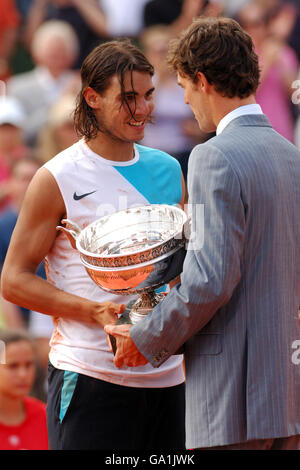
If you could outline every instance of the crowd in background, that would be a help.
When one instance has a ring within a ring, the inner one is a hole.
[[[80,85],[79,71],[82,62],[93,47],[103,41],[126,36],[131,38],[145,53],[155,68],[155,107],[153,123],[148,125],[142,144],[168,152],[179,160],[186,179],[189,153],[193,147],[212,136],[201,133],[188,105],[184,104],[183,91],[177,84],[176,76],[169,70],[166,60],[169,40],[190,24],[194,16],[228,16],[236,18],[253,39],[261,66],[261,81],[257,94],[257,101],[277,131],[300,148],[300,7],[298,1],[284,0],[45,0],[1,0],[0,5],[0,140],[0,269],[4,261],[9,242],[28,184],[38,168],[55,155],[77,141],[78,137],[73,129],[72,115]],[[35,343],[35,377],[29,394],[45,403],[47,398],[46,370],[52,322],[50,317],[18,307],[0,299],[0,329],[28,332]],[[0,377],[0,425],[1,421],[1,396],[4,387]],[[45,269],[41,264],[39,274],[45,278]]]

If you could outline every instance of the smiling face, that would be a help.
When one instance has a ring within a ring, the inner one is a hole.
[[[145,126],[150,119],[154,108],[153,97],[154,88],[151,75],[145,72],[133,71],[131,75],[129,71],[124,74],[124,90],[122,94],[119,78],[115,74],[112,78],[109,86],[104,93],[100,95],[90,88],[85,95],[87,103],[92,107],[97,118],[101,132],[99,135],[103,138],[108,139],[122,143],[133,143],[140,140],[144,137]]]

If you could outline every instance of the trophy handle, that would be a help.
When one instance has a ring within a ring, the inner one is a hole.
[[[77,250],[76,243],[77,239],[81,232],[81,230],[77,224],[68,219],[62,219],[61,222],[63,224],[67,224],[71,225],[72,229],[71,230],[66,228],[66,227],[61,226],[57,226],[56,229],[58,232],[59,230],[64,232],[68,238],[72,247]]]

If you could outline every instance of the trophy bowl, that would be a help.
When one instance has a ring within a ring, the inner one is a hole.
[[[186,251],[185,247],[186,241],[184,229],[189,220],[184,211],[175,206],[163,205],[148,205],[144,206],[134,207],[105,216],[90,224],[82,230],[70,220],[64,219],[61,223],[70,225],[72,229],[61,226],[56,228],[65,232],[72,246],[78,250],[81,261],[91,279],[104,291],[125,295],[134,294],[140,294],[139,298],[133,305],[129,314],[130,323],[135,323],[152,310],[156,304],[164,298],[164,294],[154,292],[158,288],[167,284],[181,273]]]

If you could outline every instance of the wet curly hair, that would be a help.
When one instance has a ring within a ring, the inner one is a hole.
[[[77,99],[76,108],[74,114],[74,123],[76,132],[80,136],[84,136],[88,141],[96,137],[99,131],[101,132],[101,123],[99,123],[93,110],[87,103],[84,96],[85,88],[90,87],[100,94],[105,92],[110,85],[113,76],[117,75],[120,83],[123,102],[133,116],[130,107],[126,100],[124,86],[124,77],[128,71],[131,75],[132,82],[132,72],[136,71],[148,73],[152,76],[155,73],[153,67],[146,58],[142,51],[127,38],[120,38],[120,39],[104,42],[94,48],[84,61],[81,68],[81,75],[82,87]]]

